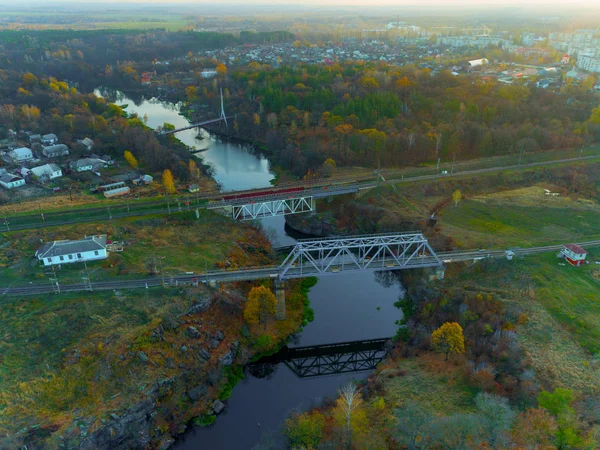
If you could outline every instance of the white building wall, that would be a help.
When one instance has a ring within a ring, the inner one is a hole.
[[[106,249],[99,249],[99,250],[83,252],[79,254],[63,255],[61,261],[61,257],[57,256],[49,258],[43,258],[42,263],[47,266],[72,263],[105,259],[107,258],[107,254]],[[77,256],[81,254],[81,258]],[[95,252],[99,253],[96,256]]]

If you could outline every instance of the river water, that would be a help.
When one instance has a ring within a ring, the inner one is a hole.
[[[279,433],[287,417],[294,411],[303,411],[321,403],[325,397],[335,397],[339,387],[347,381],[364,379],[370,374],[365,372],[300,379],[283,364],[279,364],[271,375],[265,378],[256,378],[249,374],[234,389],[231,397],[226,403],[226,409],[211,427],[191,429],[172,447],[177,450],[195,450],[199,449],[222,450],[250,449],[260,441],[262,435],[272,430]],[[290,347],[382,338],[393,336],[397,330],[396,320],[400,319],[400,311],[393,305],[403,293],[401,285],[382,283],[372,271],[321,277],[308,295],[315,314],[315,320],[307,325],[301,333],[294,337]],[[205,132],[202,140],[196,139],[197,131],[187,130],[176,135],[187,146],[208,149],[200,154],[204,161],[212,166],[214,175],[223,190],[238,190],[269,186],[272,176],[266,159],[237,144],[221,142]],[[117,104],[128,104],[126,111],[148,116],[148,126],[155,128],[167,121],[178,128],[190,124],[179,112],[179,106],[156,100],[142,100],[137,103],[117,92]],[[284,217],[262,219],[262,224],[269,232],[273,243],[281,246],[294,244],[296,240],[286,231]]]

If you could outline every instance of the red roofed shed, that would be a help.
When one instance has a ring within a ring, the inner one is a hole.
[[[575,244],[566,244],[563,249],[562,252],[566,260],[571,264],[575,266],[579,266],[585,263],[586,256],[588,252],[581,247]]]

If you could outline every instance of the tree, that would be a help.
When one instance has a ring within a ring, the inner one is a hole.
[[[513,435],[517,445],[522,445],[533,450],[536,449],[551,448],[553,444],[555,434],[557,430],[557,424],[555,419],[546,409],[540,408],[530,408],[525,412],[518,415]]]
[[[267,288],[263,286],[252,287],[248,296],[248,300],[244,312],[244,317],[247,322],[251,324],[263,324],[266,330],[266,326],[268,318],[276,314],[277,300],[274,294]]]
[[[197,97],[197,88],[193,86],[188,86],[185,90],[185,91],[186,96],[189,102],[194,101]]]
[[[351,423],[353,413],[359,408],[362,403],[362,399],[360,393],[359,394],[357,384],[353,381],[348,381],[339,391],[340,398],[338,402],[344,414],[345,418],[346,438],[347,448],[351,447],[352,430]]]
[[[446,322],[432,333],[432,344],[435,350],[446,355],[446,361],[450,354],[460,354],[465,352],[463,329],[457,322]]]
[[[427,448],[426,441],[431,434],[427,431],[432,420],[432,414],[422,408],[419,404],[410,399],[403,407],[394,410],[394,416],[397,421],[396,432],[394,436],[398,443],[405,446],[410,450],[416,450],[420,448]]]
[[[556,419],[557,425],[557,429],[555,434],[554,443],[559,449],[574,448],[578,448],[586,442],[581,436],[578,425],[572,405],[574,398],[573,391],[565,388],[557,388],[551,393],[546,391],[542,391],[537,398],[539,405],[550,413]]]
[[[433,421],[430,428],[430,435],[435,444],[446,450],[463,450],[469,448],[475,448],[478,443],[481,432],[481,424],[479,418],[473,414],[466,414],[459,413],[449,416],[441,417]]]
[[[162,177],[163,186],[164,186],[167,193],[169,194],[173,194],[177,192],[174,184],[173,177],[171,170],[167,169],[166,168],[163,172]]]
[[[334,160],[330,158],[328,158],[323,164],[323,168],[324,176],[328,177],[332,174],[336,167],[336,164]]]
[[[475,402],[482,428],[483,434],[491,448],[495,450],[506,444],[508,437],[507,433],[511,428],[515,415],[510,406],[507,399],[502,397],[486,393],[480,392],[475,398]]]
[[[199,170],[197,166],[197,165],[193,159],[190,159],[188,165],[189,172],[191,177],[194,179],[198,179],[199,177]]]
[[[462,194],[460,190],[458,189],[452,194],[452,198],[456,207],[462,198]]]
[[[259,127],[261,123],[261,119],[259,114],[258,113],[254,113],[253,120],[255,126]]]
[[[124,158],[133,169],[137,169],[138,167],[138,162],[134,155],[128,150],[127,149],[124,153]]]
[[[285,433],[290,442],[290,448],[317,448],[324,434],[325,422],[325,417],[317,410],[311,412],[298,415],[286,420],[285,425]]]
[[[216,70],[217,74],[221,77],[224,77],[227,73],[227,68],[224,63],[219,63],[218,65],[217,63]]]

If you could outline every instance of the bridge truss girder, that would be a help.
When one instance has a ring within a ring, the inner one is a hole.
[[[259,219],[261,218],[301,213],[314,211],[314,200],[312,196],[283,199],[277,199],[260,201],[236,205],[230,205],[232,216],[233,219],[242,221]]]
[[[374,370],[379,362],[384,358],[387,352],[384,348],[379,349],[359,351],[349,353],[340,353],[328,355],[322,355],[311,357],[297,358],[285,361],[285,365],[300,378],[306,378],[329,375]]]
[[[359,271],[371,269],[382,270],[392,270],[410,268],[436,267],[443,265],[422,233],[408,233],[406,234],[386,234],[350,237],[344,238],[330,238],[299,241],[281,265],[279,274],[281,279],[323,275],[346,271]]]

